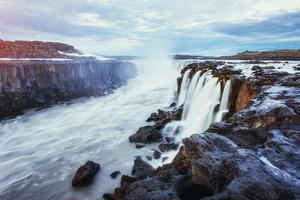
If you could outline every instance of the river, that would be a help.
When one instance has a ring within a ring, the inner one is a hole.
[[[128,137],[136,132],[139,127],[146,125],[145,119],[153,112],[160,108],[166,107],[171,103],[173,94],[176,89],[176,79],[179,74],[175,64],[167,60],[164,62],[136,61],[139,73],[137,77],[129,81],[127,85],[116,90],[113,94],[102,97],[81,99],[73,102],[59,105],[46,109],[29,113],[0,123],[0,199],[10,199],[19,200],[29,199],[33,200],[60,199],[84,200],[95,199],[101,199],[104,192],[113,192],[115,187],[119,186],[120,176],[115,180],[110,177],[111,173],[118,170],[123,174],[130,174],[135,156],[140,155],[152,155],[154,146],[148,146],[142,149],[136,149],[134,145],[129,143]],[[72,188],[71,181],[78,167],[84,164],[88,159],[100,163],[101,169],[90,186],[86,188]],[[160,161],[151,161],[152,166],[160,165]]]

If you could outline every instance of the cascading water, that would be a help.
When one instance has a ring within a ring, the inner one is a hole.
[[[185,118],[187,114],[188,108],[189,106],[195,91],[195,89],[199,80],[200,75],[200,71],[198,71],[193,77],[188,87],[188,88],[184,104],[184,107],[183,118]]]
[[[183,114],[182,118],[185,120],[187,116],[189,110],[192,104],[193,106],[196,102],[194,97],[197,97],[202,89],[204,84],[205,78],[207,74],[208,73],[206,73],[201,76],[200,77],[200,71],[198,75],[198,72],[197,72],[193,78],[193,79],[197,80],[195,87],[191,87],[190,94],[187,101],[184,104]]]
[[[224,88],[222,97],[219,111],[215,121],[218,122],[222,121],[223,117],[227,112],[228,114],[228,104],[229,96],[230,92],[231,80],[228,80],[226,83]]]
[[[210,125],[212,123],[216,121],[221,121],[224,113],[228,112],[228,102],[230,86],[231,83],[230,80],[226,82],[223,93],[222,98],[221,97],[221,85],[219,79],[211,76],[210,72],[206,72],[202,76],[200,71],[196,72],[191,81],[187,79],[190,76],[191,70],[185,72],[183,79],[182,87],[187,87],[181,92],[185,93],[178,95],[182,98],[178,100],[178,105],[180,106],[182,101],[184,105],[183,110],[183,115],[182,119],[183,121],[183,125],[181,133],[181,137],[184,138],[196,133],[200,133],[206,130]],[[218,111],[216,111],[216,106],[220,104],[220,107]]]
[[[187,70],[184,75],[182,81],[180,89],[180,93],[178,99],[178,105],[182,105],[185,102],[187,91],[189,84],[190,79],[189,78],[191,70]]]
[[[18,200],[23,199],[38,200],[45,199],[82,200],[101,199],[102,194],[108,192],[112,193],[119,184],[121,176],[113,180],[109,175],[115,171],[121,171],[121,173],[130,175],[135,155],[147,156],[152,155],[154,146],[150,145],[141,149],[136,149],[134,145],[129,143],[128,138],[140,127],[145,125],[145,120],[151,112],[170,104],[170,99],[176,87],[176,80],[178,73],[171,61],[162,58],[154,59],[136,61],[139,72],[137,77],[129,81],[127,85],[115,90],[113,94],[102,97],[81,99],[69,104],[56,105],[47,109],[29,113],[7,121],[0,122],[0,199],[13,199]],[[88,160],[92,160],[101,164],[100,172],[95,177],[91,186],[86,188],[71,188],[71,182],[77,168]],[[161,160],[153,160],[148,162],[155,167],[161,164]],[[157,76],[158,72],[162,74]]]
[[[213,120],[213,110],[215,106],[219,103],[220,93],[220,87],[218,83],[217,84],[218,80],[217,78],[211,78],[204,86],[201,90],[199,94],[192,98],[196,98],[190,106],[189,111],[185,120],[185,125],[183,129],[183,134],[186,138],[187,137],[191,134],[202,132],[207,128],[207,124],[210,124]]]

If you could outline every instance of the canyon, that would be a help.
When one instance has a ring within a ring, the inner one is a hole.
[[[124,61],[114,60],[100,60],[95,57],[89,56],[84,56],[80,51],[69,45],[60,43],[32,42],[21,41],[11,42],[0,41],[0,112],[0,118],[18,115],[22,114],[25,109],[40,107],[56,104],[61,101],[68,101],[79,97],[100,96],[110,93],[115,89],[126,83],[128,79],[133,78],[136,74],[136,66],[132,63]]]
[[[299,70],[300,62],[295,61],[299,52],[295,50],[275,51],[270,53],[244,52],[237,57],[224,57],[214,58],[177,56],[177,60],[120,57],[109,58],[98,56],[87,55],[69,45],[59,43],[18,41],[14,42],[0,41],[0,119],[0,168],[1,176],[0,199],[98,199],[102,197],[106,200],[195,200],[202,199],[209,200],[234,199],[257,200],[266,199],[275,200],[300,198],[300,100],[300,77]]]

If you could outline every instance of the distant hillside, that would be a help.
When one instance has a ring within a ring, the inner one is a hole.
[[[236,55],[228,56],[223,56],[218,58],[221,59],[229,59],[248,60],[300,60],[300,50],[276,50],[272,51],[267,51],[263,52],[253,51],[245,51]]]
[[[0,58],[61,58],[68,57],[68,56],[58,52],[81,54],[79,53],[82,53],[80,51],[75,49],[73,46],[61,43],[50,42],[32,41],[6,41],[0,40]]]
[[[178,60],[191,59],[197,59],[201,60],[208,59],[212,59],[215,57],[204,56],[188,55],[182,55],[178,54],[173,56],[174,58],[174,59]]]

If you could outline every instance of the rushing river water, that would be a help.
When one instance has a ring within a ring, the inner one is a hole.
[[[130,174],[135,156],[140,155],[144,156],[153,154],[153,148],[158,148],[155,144],[137,150],[134,145],[129,143],[128,137],[136,132],[139,127],[146,125],[145,119],[153,112],[160,108],[167,107],[172,101],[173,94],[176,89],[176,79],[179,75],[179,71],[176,66],[180,63],[172,63],[168,60],[160,59],[154,59],[158,62],[144,61],[137,62],[139,74],[135,79],[130,80],[128,84],[118,89],[112,94],[105,97],[82,99],[70,104],[59,105],[43,110],[26,114],[17,118],[0,123],[0,200],[7,200],[58,200],[87,200],[102,199],[103,192],[111,192],[119,185],[120,175],[116,180],[109,178],[111,173],[118,170],[125,174]],[[188,136],[192,133],[204,131],[212,121],[221,121],[222,113],[227,111],[226,106],[228,99],[230,82],[229,80],[221,99],[220,88],[215,78],[197,73],[191,81],[188,77],[188,70],[183,78],[182,89],[179,98],[179,104],[185,103],[182,122],[171,122],[162,133],[167,134],[175,132],[177,127],[183,125],[183,132],[178,135],[180,139]],[[101,170],[96,176],[91,186],[84,188],[71,188],[71,181],[78,167],[88,160],[92,160],[101,164]],[[288,64],[276,63],[270,63],[262,66],[274,66],[280,71],[291,71],[299,63],[292,62]],[[250,75],[252,66],[248,64],[242,64],[238,61],[229,61],[236,69],[242,69],[244,74]],[[163,155],[169,157],[169,161],[175,156],[176,150]],[[219,113],[213,115],[214,107],[221,102]],[[161,160],[154,160],[149,162],[155,167],[161,164]]]
[[[139,75],[134,79],[130,80],[127,85],[120,88],[110,95],[103,97],[84,99],[70,104],[58,105],[41,111],[29,113],[14,119],[2,122],[0,126],[0,199],[18,200],[23,199],[37,200],[52,199],[70,199],[74,200],[95,199],[102,199],[103,192],[111,192],[119,184],[120,176],[115,180],[111,179],[109,175],[118,169],[123,174],[130,174],[135,156],[140,155],[152,155],[154,146],[150,146],[137,150],[134,145],[129,143],[128,138],[131,134],[135,133],[138,128],[146,124],[145,120],[151,112],[169,105],[172,95],[176,88],[176,79],[178,72],[175,64],[171,65],[168,61],[164,62],[155,63],[151,62],[138,62]],[[86,188],[71,188],[71,181],[76,169],[88,160],[92,160],[101,164],[101,169],[95,178],[92,185]],[[160,161],[151,161],[152,165],[157,166]]]

